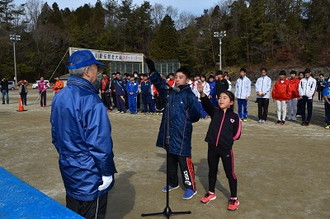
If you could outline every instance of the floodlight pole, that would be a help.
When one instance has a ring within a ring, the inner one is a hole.
[[[15,47],[16,42],[21,40],[21,36],[19,35],[14,34],[10,34],[10,39],[13,43],[13,47],[14,61],[14,70],[15,78],[14,76],[15,85],[17,85],[17,74],[16,59],[16,45]]]
[[[221,49],[222,45],[222,38],[226,36],[226,31],[222,31],[218,32],[214,32],[214,37],[219,39],[219,70],[222,70],[222,47]]]

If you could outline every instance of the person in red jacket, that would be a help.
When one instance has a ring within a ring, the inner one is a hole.
[[[277,113],[278,121],[275,123],[278,124],[284,125],[287,112],[287,103],[291,96],[289,87],[289,83],[287,79],[286,81],[286,72],[282,70],[279,74],[280,79],[276,82],[273,88],[272,93],[272,97],[274,101],[276,101],[277,109]]]
[[[105,73],[103,73],[102,76],[103,77],[100,82],[101,86],[100,85],[101,95],[102,101],[107,109],[107,112],[110,112],[112,109],[112,105],[110,96],[110,94],[111,96],[109,87],[110,85],[110,81],[109,76]]]
[[[289,84],[289,89],[291,96],[289,100],[288,99],[287,110],[287,116],[288,120],[292,120],[294,121],[296,120],[297,108],[297,103],[299,98],[299,94],[298,89],[300,80],[297,77],[296,79],[297,72],[295,71],[291,71],[290,74],[290,79],[288,80]]]

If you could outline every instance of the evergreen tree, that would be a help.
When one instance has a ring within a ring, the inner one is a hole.
[[[178,56],[178,40],[177,33],[175,27],[174,22],[170,16],[166,15],[162,21],[161,22],[159,30],[156,32],[154,38],[152,39],[150,52],[152,57],[155,59],[170,59],[177,58]]]

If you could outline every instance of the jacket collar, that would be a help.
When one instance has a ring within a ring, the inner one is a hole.
[[[183,90],[191,87],[190,86],[189,84],[183,84],[185,85],[181,85],[177,86],[181,89],[179,90]]]
[[[229,108],[226,110],[226,114],[230,112],[233,112],[233,109]],[[223,113],[225,113],[220,107],[219,110]]]
[[[83,89],[88,90],[94,93],[98,94],[98,90],[96,89],[94,85],[87,80],[83,78],[75,76],[70,76],[68,80],[68,85],[72,85],[81,87]]]

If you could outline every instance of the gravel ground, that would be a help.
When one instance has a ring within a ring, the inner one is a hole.
[[[238,178],[238,192],[241,204],[239,209],[235,212],[227,212],[226,207],[230,191],[221,164],[216,189],[217,199],[206,205],[200,203],[199,199],[203,196],[208,187],[207,145],[204,139],[210,120],[206,119],[195,123],[193,135],[193,161],[195,166],[198,194],[191,200],[182,200],[183,188],[170,192],[170,204],[172,211],[192,210],[192,214],[175,216],[172,218],[214,218],[230,216],[232,218],[330,218],[330,190],[329,183],[330,131],[323,128],[323,105],[315,100],[311,126],[303,127],[297,122],[288,122],[283,126],[275,125],[275,104],[271,101],[269,109],[269,123],[261,125],[256,122],[257,106],[251,99],[249,103],[249,120],[243,124],[242,138],[234,143],[236,174]],[[107,218],[140,218],[141,213],[145,213],[163,211],[165,204],[165,193],[160,192],[165,182],[165,151],[154,146],[156,139],[161,115],[141,114],[134,115],[111,112],[109,116],[112,126],[112,133],[114,144],[115,161],[117,166],[116,185],[109,194]],[[28,105],[25,112],[16,112],[18,105],[18,96],[17,91],[10,91],[11,104],[0,105],[0,165],[47,195],[65,205],[65,192],[57,164],[58,155],[51,142],[51,138],[49,118],[51,107],[40,108],[38,102],[38,95],[36,90],[30,90],[28,97]],[[48,92],[48,104],[51,104],[52,93]]]

